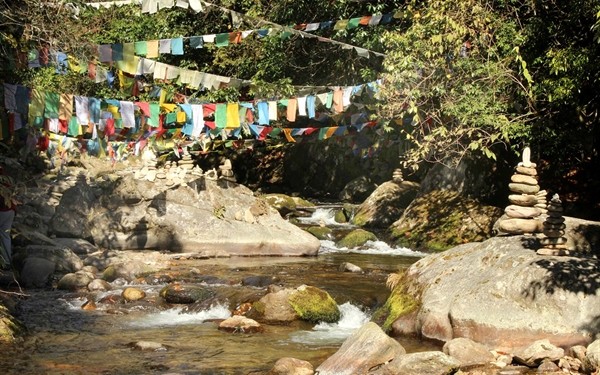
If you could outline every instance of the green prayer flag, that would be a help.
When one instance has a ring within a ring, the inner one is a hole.
[[[150,116],[147,121],[147,124],[152,127],[158,127],[159,125],[159,121],[160,107],[159,103],[149,103],[150,111]]]
[[[175,112],[170,112],[166,114],[165,119],[165,123],[168,124],[172,124],[176,122],[177,118],[177,113]]]
[[[68,130],[67,134],[70,136],[78,136],[79,134],[80,125],[79,124],[76,116],[72,116],[69,122],[68,126]]]
[[[280,39],[284,40],[288,38],[292,35],[292,32],[288,31],[282,31],[280,35]]]
[[[327,127],[325,128],[321,128],[319,131],[318,140],[322,140],[326,139],[327,132],[329,128]]]
[[[327,95],[326,104],[326,108],[330,109],[332,107],[333,103],[333,94],[332,92],[328,92]]]
[[[224,103],[220,104],[216,104],[215,115],[215,121],[217,128],[222,129],[226,127],[227,119],[227,105]]]
[[[282,131],[282,129],[280,128],[275,128],[274,126],[273,130],[267,135],[271,138],[277,138]]]
[[[229,33],[222,33],[220,34],[216,34],[215,39],[215,43],[217,47],[221,47],[228,46],[229,44]]]
[[[60,101],[60,97],[58,93],[50,92],[45,92],[45,102],[44,117],[49,118],[58,118],[59,107]]]
[[[351,29],[355,28],[359,26],[359,23],[361,19],[360,17],[358,18],[353,18],[349,20],[347,25],[346,27],[347,29]]]
[[[134,43],[135,54],[138,55],[142,56],[146,56],[147,54],[147,41],[139,41]]]

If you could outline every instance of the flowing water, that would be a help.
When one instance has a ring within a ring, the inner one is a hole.
[[[384,303],[389,293],[384,284],[389,273],[406,268],[424,255],[404,248],[390,248],[385,242],[371,242],[360,249],[337,249],[332,241],[323,241],[319,256],[307,258],[245,258],[189,259],[173,262],[169,272],[189,271],[185,282],[206,285],[207,276],[219,281],[209,286],[226,295],[264,295],[266,288],[245,286],[240,281],[249,276],[272,276],[276,284],[294,288],[303,284],[316,286],[329,292],[340,306],[341,319],[334,324],[297,322],[287,325],[264,325],[264,333],[246,334],[226,333],[217,329],[217,321],[231,316],[232,305],[216,304],[199,311],[187,311],[180,306],[166,306],[160,303],[159,290],[166,284],[134,284],[147,293],[146,303],[114,306],[101,306],[92,311],[81,309],[90,296],[78,294],[45,290],[27,291],[31,296],[20,303],[19,317],[29,329],[22,344],[0,353],[1,374],[258,374],[267,372],[280,357],[293,357],[311,362],[315,368],[336,351],[347,337],[369,320],[373,311]],[[302,219],[302,225],[321,224],[336,226],[329,211],[317,210],[311,217]],[[439,349],[435,345],[409,338],[398,338],[408,352]],[[140,341],[160,342],[165,348],[157,351],[135,351],[130,344]],[[363,273],[341,272],[338,267],[346,261],[363,268]],[[94,296],[95,301],[109,294],[120,294],[124,284],[109,292]]]

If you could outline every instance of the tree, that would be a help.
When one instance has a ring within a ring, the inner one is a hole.
[[[427,2],[409,1],[406,6],[401,30],[386,32],[385,39],[389,54],[384,63],[385,69],[381,113],[399,127],[412,146],[403,157],[405,166],[415,168],[423,161],[455,165],[468,154],[479,153],[495,159],[494,147],[499,144],[517,143],[519,139],[527,139],[531,130],[529,124],[536,112],[531,91],[532,78],[525,61],[519,51],[524,38],[522,27],[512,14],[517,8],[508,4],[471,0],[458,2],[443,0],[432,0]]]

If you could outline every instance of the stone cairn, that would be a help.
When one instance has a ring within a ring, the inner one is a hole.
[[[510,203],[505,209],[506,218],[500,220],[498,224],[498,229],[504,233],[515,234],[535,233],[540,231],[540,222],[537,218],[542,214],[542,210],[536,206],[539,202],[537,194],[541,191],[537,179],[536,164],[530,161],[530,148],[525,148],[523,152],[523,160],[518,164],[509,184],[509,188],[511,192],[508,198]]]
[[[562,214],[563,210],[561,201],[558,194],[554,194],[547,207],[547,216],[543,224],[543,236],[540,240],[541,248],[537,250],[537,253],[541,255],[569,255],[566,244],[567,240],[564,236],[565,232],[565,220]]]
[[[233,182],[237,182],[236,181],[232,167],[231,161],[229,159],[225,159],[224,163],[221,165],[219,167],[221,178],[227,181]]]
[[[396,183],[400,183],[404,181],[403,176],[402,170],[400,168],[396,168],[393,172],[392,179],[392,181]]]
[[[537,194],[536,192],[536,197],[538,201],[536,205],[533,207],[539,208],[543,214],[547,213],[547,198],[546,200],[547,195],[547,191],[545,190],[540,190]]]

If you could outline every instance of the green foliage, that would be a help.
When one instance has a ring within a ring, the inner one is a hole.
[[[519,53],[519,44],[523,39],[518,23],[501,10],[492,8],[478,0],[458,2],[437,0],[424,3],[413,1],[408,3],[405,10],[406,29],[386,33],[385,41],[390,51],[384,63],[386,71],[382,97],[384,101],[381,110],[386,118],[395,119],[404,135],[414,146],[405,154],[404,165],[415,169],[424,160],[454,165],[469,153],[479,153],[494,159],[493,145],[506,142],[517,134],[527,134],[527,121],[532,113],[529,86],[533,82],[525,62]]]

